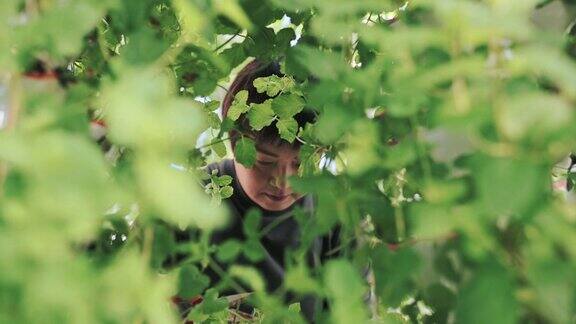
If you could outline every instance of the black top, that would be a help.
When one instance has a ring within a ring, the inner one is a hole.
[[[207,171],[217,170],[219,176],[228,175],[233,178],[232,185],[234,192],[230,198],[225,200],[231,211],[231,222],[226,229],[215,232],[212,237],[212,242],[217,244],[232,238],[242,241],[246,238],[243,232],[242,220],[250,209],[259,209],[262,215],[260,229],[265,228],[280,217],[284,219],[262,236],[260,242],[264,250],[264,258],[260,261],[253,263],[242,257],[237,260],[235,264],[245,264],[255,267],[262,275],[266,283],[268,291],[273,291],[282,285],[285,271],[285,250],[297,248],[300,243],[300,231],[298,223],[292,215],[297,205],[306,213],[312,215],[314,208],[314,201],[311,195],[304,196],[286,210],[278,211],[271,211],[263,209],[248,197],[238,181],[233,160],[223,160],[222,162],[209,165]],[[314,239],[307,253],[307,259],[309,267],[317,267],[325,256],[325,253],[333,247],[335,234],[331,233],[325,237]],[[311,297],[306,297],[299,299],[294,299],[289,302],[300,302],[301,309],[304,316],[311,321],[316,310],[320,307],[318,299]],[[220,280],[215,273],[208,273],[214,283]]]

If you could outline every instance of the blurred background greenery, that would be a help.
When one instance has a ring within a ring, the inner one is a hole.
[[[284,294],[314,294],[327,299],[329,307],[318,316],[318,322],[345,323],[574,323],[576,305],[576,212],[571,191],[575,178],[565,161],[576,145],[575,2],[566,0],[362,0],[2,0],[0,7],[0,253],[0,323],[163,323],[183,321],[169,299],[175,294],[188,299],[204,292],[204,301],[186,316],[197,322],[222,322],[230,315],[226,302],[208,287],[201,271],[217,258],[233,265],[228,276],[256,290],[253,301],[258,307],[256,322],[303,322],[296,305],[284,305]],[[210,233],[227,224],[227,212],[219,203],[231,193],[227,181],[202,173],[204,165],[230,155],[225,135],[231,124],[219,116],[219,103],[235,73],[251,58],[282,61],[282,70],[295,79],[307,105],[321,112],[317,125],[297,133],[306,143],[302,148],[302,177],[292,180],[295,187],[318,198],[315,218],[295,217],[305,228],[304,243],[338,225],[342,228],[341,256],[318,269],[309,269],[294,250],[287,259],[290,265],[282,291],[267,293],[257,270],[234,265],[237,254],[259,249],[245,241],[211,246]],[[176,240],[174,229],[186,230],[192,239],[184,243]],[[361,278],[365,265],[370,263],[374,277],[367,282]],[[375,297],[370,304],[362,301],[370,290]]]

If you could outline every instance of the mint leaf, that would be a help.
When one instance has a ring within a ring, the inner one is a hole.
[[[191,298],[201,294],[204,289],[209,285],[210,281],[208,277],[200,272],[196,266],[192,265],[186,265],[180,268],[179,277],[179,296],[185,298]]]
[[[220,186],[226,186],[232,183],[232,177],[228,175],[222,175],[224,176],[215,177],[214,182],[215,182]]]
[[[276,124],[276,126],[279,132],[281,138],[291,143],[293,142],[296,137],[296,135],[298,131],[298,126],[297,121],[293,118],[290,118],[286,119],[280,119]]]
[[[243,230],[245,234],[248,238],[258,238],[259,229],[261,222],[261,214],[259,210],[255,209],[250,209],[247,215],[243,219]]]
[[[220,106],[220,102],[218,101],[211,101],[206,103],[205,103],[203,107],[205,111],[209,112],[214,111]]]
[[[208,124],[211,128],[216,129],[220,128],[220,124],[221,122],[219,117],[216,113],[212,112],[208,112],[207,117],[208,115]]]
[[[279,96],[272,101],[272,108],[276,114],[280,118],[288,118],[292,117],[301,111],[304,107],[305,102],[300,96],[290,93],[292,94],[283,94]]]
[[[242,90],[237,93],[228,111],[227,116],[229,118],[234,121],[238,119],[241,114],[247,112],[250,108],[246,103],[246,102],[248,98],[248,91],[244,90]]]
[[[258,131],[267,126],[271,124],[274,119],[274,112],[271,107],[271,100],[266,100],[263,104],[252,104],[250,109],[248,112],[248,116],[250,125],[253,129]]]
[[[211,147],[214,152],[220,157],[225,157],[227,152],[226,147],[223,141],[216,138],[215,138],[211,144]]]
[[[234,239],[228,239],[218,247],[218,250],[216,256],[220,261],[227,262],[231,261],[236,258],[239,253],[240,253],[242,248],[242,244],[238,240]]]
[[[293,303],[288,306],[288,310],[292,312],[299,313],[301,312],[301,306],[299,302],[295,302],[297,303]]]
[[[251,139],[246,137],[242,137],[235,145],[234,153],[236,161],[248,168],[250,168],[254,165],[256,158],[256,150],[254,141]]]
[[[298,113],[304,108],[305,103],[302,97],[295,94],[283,94],[278,97],[273,99],[272,104],[272,108],[275,114],[281,119],[291,118]]]
[[[463,287],[459,293],[459,298],[456,310],[456,322],[461,323],[484,323],[492,321],[494,318],[498,318],[498,323],[507,324],[517,323],[519,314],[518,309],[518,304],[514,295],[514,283],[513,279],[504,268],[497,264],[493,263],[488,263],[474,273],[470,281]]]
[[[266,285],[260,273],[255,268],[247,266],[239,265],[233,265],[229,268],[228,273],[233,276],[240,279],[240,281],[248,285],[253,291],[260,292],[264,291],[266,289]]]
[[[290,91],[295,85],[294,80],[290,77],[281,77],[274,75],[271,76],[258,78],[254,80],[253,84],[256,89],[260,94],[265,92],[268,96],[273,97],[277,95],[281,92]]]
[[[332,322],[339,323],[359,323],[367,321],[367,317],[366,310],[362,302],[362,298],[366,291],[361,278],[357,271],[347,260],[340,259],[328,262],[325,267],[324,274],[324,280],[331,309]]]
[[[233,187],[232,187],[228,185],[223,187],[220,190],[220,195],[222,199],[225,199],[231,197],[233,194]]]
[[[261,244],[257,238],[253,238],[253,239],[248,240],[245,244],[243,248],[243,252],[246,257],[247,258],[252,262],[257,262],[262,260],[265,256],[264,248],[263,248]]]

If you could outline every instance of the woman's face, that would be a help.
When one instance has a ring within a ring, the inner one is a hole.
[[[297,173],[299,166],[299,149],[284,145],[277,146],[269,143],[260,143],[255,146],[257,151],[256,158],[256,162],[252,168],[247,168],[235,160],[234,163],[237,176],[240,184],[250,199],[266,210],[275,211],[286,209],[296,202],[302,195],[295,193],[287,182],[287,178]]]

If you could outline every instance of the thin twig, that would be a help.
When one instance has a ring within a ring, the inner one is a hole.
[[[239,284],[225,271],[220,267],[218,263],[216,263],[214,259],[208,256],[209,260],[209,261],[208,265],[219,277],[225,281],[229,281],[228,282],[233,289],[234,289],[239,293],[246,293],[247,291]]]
[[[239,36],[240,31],[239,31],[234,34],[234,35],[229,38],[223,43],[221,44],[212,51],[214,52],[218,52],[218,50],[219,50],[226,45],[236,37]]]
[[[218,87],[226,91],[227,93],[229,90],[223,86],[219,84],[217,84]]]
[[[230,139],[229,137],[221,139],[217,141],[216,141],[203,145],[199,147],[196,148],[198,149],[202,149],[210,146],[216,144],[223,142]]]
[[[293,216],[293,214],[291,213],[287,213],[285,214],[275,218],[274,220],[260,231],[260,237],[264,236],[278,225],[285,221]]]

